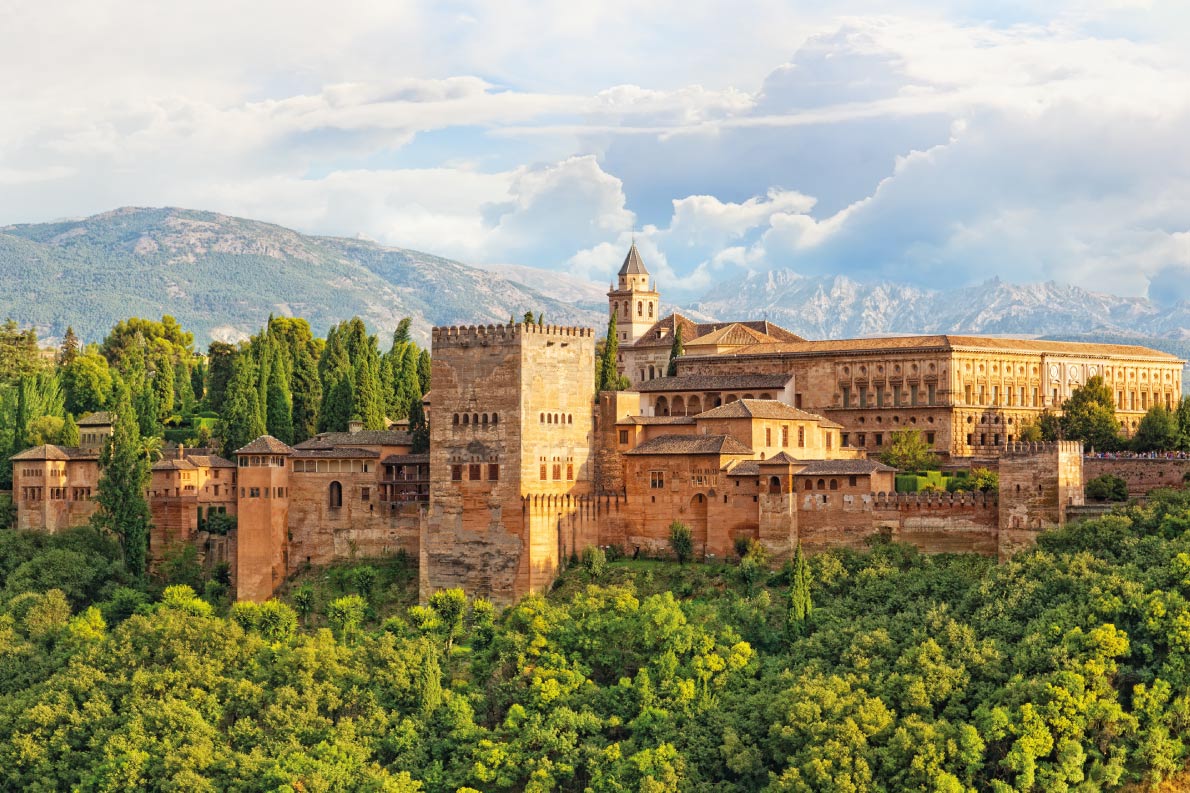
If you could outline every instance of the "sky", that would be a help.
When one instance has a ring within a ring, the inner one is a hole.
[[[609,0],[593,3],[254,0],[156,3],[128,0],[0,0],[0,224],[75,218],[129,205],[206,209],[273,222],[309,233],[362,237],[479,264],[522,264],[609,281],[633,237],[668,298],[694,300],[747,271],[778,269],[943,288],[999,279],[1016,283],[1051,280],[1170,304],[1190,298],[1190,3],[1152,0],[991,2],[932,0],[737,2]]]

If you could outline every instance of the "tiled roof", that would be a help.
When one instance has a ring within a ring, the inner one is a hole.
[[[648,275],[648,272],[643,263],[643,261],[634,243],[632,243],[618,274],[622,276],[631,274],[638,275]]]
[[[821,427],[838,428],[842,426],[822,416],[792,407],[784,403],[774,400],[740,399],[698,414],[697,419],[752,418],[811,421],[817,422]]]
[[[793,375],[785,374],[707,375],[700,374],[690,374],[668,377],[663,377],[645,381],[634,388],[637,392],[646,393],[678,391],[710,391],[756,389],[784,389]]]
[[[782,451],[767,459],[759,461],[762,464],[771,464],[800,465],[804,462],[795,458]]]
[[[333,448],[295,448],[292,457],[299,459],[328,458],[340,459],[345,458],[374,459],[379,457],[379,451],[348,447],[335,447]]]
[[[76,422],[78,427],[91,426],[109,426],[114,422],[109,411],[98,411],[83,417]]]
[[[194,470],[198,467],[188,459],[182,459],[170,458],[157,461],[152,466],[152,470]]]
[[[687,346],[695,347],[704,345],[709,346],[739,346],[762,343],[770,343],[775,340],[765,334],[748,327],[740,323],[731,323],[725,327],[699,336],[687,343]]]
[[[640,425],[695,425],[696,423],[693,417],[683,416],[629,416],[626,423],[630,423]]]
[[[54,445],[43,445],[31,448],[11,456],[10,459],[16,461],[68,461],[71,457],[65,448]]]
[[[759,475],[759,460],[744,460],[729,468],[727,474],[729,476],[750,476],[754,477]]]
[[[646,347],[667,346],[671,344],[676,327],[681,326],[684,343],[689,344],[706,336],[736,326],[762,334],[756,343],[778,344],[782,343],[805,342],[803,338],[766,320],[732,322],[698,323],[676,312],[657,322],[634,343],[632,347]]]
[[[663,435],[650,440],[627,452],[628,455],[695,454],[753,454],[751,450],[729,435]]]
[[[270,435],[262,435],[243,447],[233,452],[238,455],[249,454],[265,454],[288,455],[293,453],[294,449]]]
[[[385,465],[410,464],[427,464],[429,461],[429,453],[421,453],[423,454],[390,455],[380,462]]]
[[[377,446],[395,446],[410,445],[412,441],[411,432],[396,430],[363,430],[356,432],[324,432],[295,445],[294,449],[323,449],[340,447]]]
[[[862,459],[840,459],[836,460],[820,460],[808,461],[804,469],[796,475],[864,475],[881,472],[895,472],[896,469],[877,461]]]
[[[210,454],[186,454],[186,458],[199,467],[214,468],[236,468],[235,463],[224,458],[218,455]]]
[[[1138,345],[1103,344],[942,334],[930,335],[788,342],[754,345],[740,351],[723,354],[732,356],[773,355],[806,355],[836,352],[869,352],[880,353],[893,350],[930,349],[946,351],[971,349],[980,350],[989,349],[1005,352],[1068,354],[1086,356],[1106,355],[1164,360],[1174,362],[1182,360],[1173,355]]]

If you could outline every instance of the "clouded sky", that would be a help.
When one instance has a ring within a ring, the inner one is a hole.
[[[131,205],[210,209],[284,224],[306,232],[364,237],[477,263],[515,263],[568,271],[605,282],[618,266],[632,231],[668,297],[694,298],[741,269],[775,268],[950,287],[998,277],[1017,282],[1052,279],[1165,301],[1190,298],[1190,5],[1183,2],[1006,2],[882,0],[863,2],[623,2],[569,3],[257,0],[153,3],[129,0],[0,0],[0,223],[46,221]]]

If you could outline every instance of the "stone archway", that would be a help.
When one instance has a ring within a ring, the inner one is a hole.
[[[687,415],[696,415],[702,412],[702,406],[700,398],[697,396],[689,396],[686,407]]]
[[[665,396],[661,396],[656,399],[654,411],[656,416],[668,416],[671,414],[669,404],[667,399]]]
[[[672,401],[671,414],[674,416],[686,416],[686,403],[681,395],[673,397]]]

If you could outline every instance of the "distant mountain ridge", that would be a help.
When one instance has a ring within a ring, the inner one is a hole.
[[[544,313],[548,324],[599,325],[604,310],[563,301],[494,273],[429,254],[352,239],[309,236],[276,225],[209,212],[172,208],[124,208],[79,220],[0,227],[0,314],[37,328],[41,336],[60,336],[69,324],[87,341],[100,340],[115,321],[133,315],[151,317],[171,314],[196,335],[196,342],[203,346],[212,338],[238,338],[256,331],[270,314],[304,316],[319,335],[334,323],[357,314],[380,333],[391,332],[402,316],[413,317],[415,334],[426,340],[430,325],[500,323],[530,310]]]
[[[0,227],[0,315],[37,328],[42,337],[59,337],[70,324],[86,341],[100,340],[114,323],[131,315],[153,317],[172,313],[204,346],[211,338],[236,338],[255,332],[271,314],[305,316],[320,335],[333,323],[357,314],[384,335],[404,316],[413,317],[415,331],[424,342],[430,325],[498,323],[529,310],[543,312],[550,324],[578,324],[602,330],[607,320],[605,286],[567,274],[514,265],[471,266],[430,254],[353,239],[305,235],[277,225],[210,212],[172,208],[124,208],[78,220]],[[844,276],[804,276],[787,269],[745,274],[719,284],[698,302],[674,307],[699,320],[769,319],[805,337],[818,339],[943,332],[1145,344],[1190,359],[1190,304],[1161,308],[1147,299],[1119,297],[1052,282],[1013,286],[997,279],[955,290],[933,290],[890,282],[861,283]]]

